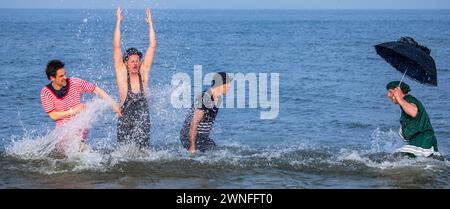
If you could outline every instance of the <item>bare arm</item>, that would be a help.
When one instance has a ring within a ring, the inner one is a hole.
[[[122,54],[120,42],[121,37],[120,26],[122,18],[121,12],[122,13],[121,7],[118,7],[117,12],[116,11],[117,18],[114,35],[113,42],[113,58],[116,71],[116,73],[125,67],[122,59]]]
[[[147,18],[146,19],[147,24],[148,22],[149,30],[149,46],[147,50],[142,64],[141,67],[143,74],[145,80],[148,81],[149,75],[155,52],[156,48],[156,35],[153,26],[153,24],[150,10],[151,9],[147,8],[146,13]]]
[[[117,15],[116,27],[115,28],[113,42],[113,57],[116,75],[116,79],[119,92],[119,97],[121,102],[124,102],[126,95],[127,86],[126,79],[126,67],[124,63],[123,64],[121,45],[121,37],[120,26],[122,18],[122,12],[121,7],[118,7],[116,15]]]
[[[62,112],[54,111],[48,113],[48,114],[51,119],[55,121],[59,120],[76,115],[77,114],[83,110],[84,106],[83,104],[78,104],[77,106],[73,107],[66,111],[60,111]]]
[[[402,108],[405,112],[405,113],[414,118],[417,116],[418,110],[417,106],[415,104],[407,102],[408,101],[404,100],[403,95],[401,95],[401,91],[400,87],[397,87],[394,91],[394,95],[397,100],[398,103]]]
[[[119,105],[102,89],[98,87],[96,87],[94,91],[94,93],[106,101],[106,102],[112,106],[113,111],[117,113],[120,117],[121,115],[122,117]]]
[[[74,116],[78,114],[84,109],[85,105],[83,104],[79,104],[74,107],[73,107],[66,111],[53,111],[48,113],[49,117],[53,120],[55,121],[63,119],[67,117],[69,117]],[[121,113],[119,105],[108,95],[105,91],[98,87],[96,87],[94,91],[94,93],[98,95],[100,97],[108,102],[112,107],[115,112],[120,116],[122,116]]]
[[[205,114],[201,111],[196,109],[191,123],[189,134],[190,147],[188,151],[191,153],[194,153],[196,148],[195,146],[196,144],[197,130],[198,126],[204,115]]]
[[[397,100],[399,104],[405,112],[405,113],[414,118],[417,116],[418,110],[417,106],[416,105],[412,103],[408,103],[407,101],[402,98],[397,98]]]

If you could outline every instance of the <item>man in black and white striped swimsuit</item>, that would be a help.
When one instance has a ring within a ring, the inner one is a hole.
[[[230,82],[233,80],[223,72],[219,72],[214,76],[214,80],[212,83],[212,87],[208,90],[203,92],[201,96],[197,97],[187,116],[180,134],[180,137],[183,147],[186,148],[191,154],[198,150],[202,152],[212,150],[216,147],[215,143],[209,136],[212,128],[219,109],[218,107],[220,103],[220,96],[225,95],[230,87]]]

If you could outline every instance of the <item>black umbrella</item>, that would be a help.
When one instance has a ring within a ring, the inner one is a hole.
[[[435,86],[437,86],[437,76],[436,67],[435,63],[433,59],[430,55],[431,50],[424,46],[419,45],[413,38],[407,37],[401,37],[398,41],[382,43],[375,46],[376,52],[395,68],[403,74],[402,82],[405,75],[406,75],[412,79],[424,84]]]

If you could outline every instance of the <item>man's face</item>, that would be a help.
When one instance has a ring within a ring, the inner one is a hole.
[[[133,73],[138,73],[141,63],[140,62],[140,57],[137,55],[131,55],[130,57],[129,55],[128,61],[126,63],[127,68]]]
[[[62,68],[57,70],[56,75],[55,77],[51,76],[50,78],[52,82],[53,83],[57,85],[58,86],[62,87],[66,85],[67,83],[67,79],[65,71],[65,68]]]
[[[389,97],[389,98],[394,104],[398,104],[398,103],[394,96],[394,90],[393,89],[389,89],[387,93],[387,97]]]

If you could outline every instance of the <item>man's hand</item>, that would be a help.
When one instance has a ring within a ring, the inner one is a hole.
[[[122,19],[122,11],[120,6],[119,6],[116,13],[117,18],[117,22],[120,23]]]
[[[146,17],[146,21],[150,26],[152,24],[152,20],[150,8],[147,8],[146,11],[146,15],[147,19]]]
[[[96,87],[94,91],[95,95],[96,94],[103,99],[110,105],[111,105],[113,111],[117,113],[120,118],[122,116],[121,112],[120,107],[104,90],[99,87]]]
[[[73,116],[79,114],[85,107],[85,105],[80,103],[81,104],[76,105],[75,107],[71,108],[70,115]]]
[[[74,107],[73,107],[68,110],[59,112],[57,111],[52,111],[48,113],[49,116],[52,120],[57,121],[65,118],[74,116],[81,112],[85,107],[85,105],[83,104],[79,104]]]
[[[416,117],[418,113],[418,109],[416,105],[414,103],[410,103],[408,102],[403,98],[405,94],[402,91],[400,87],[396,87],[393,92],[395,98],[398,103],[401,107],[405,113],[414,118]]]
[[[396,87],[393,92],[394,95],[397,100],[397,101],[403,99],[403,95],[404,95],[400,87]]]
[[[120,107],[118,104],[115,103],[112,105],[113,111],[117,113],[118,117],[122,117],[122,115]]]
[[[188,150],[189,153],[194,154],[196,150],[195,147],[195,145],[191,145]]]
[[[68,110],[59,112],[57,111],[52,111],[48,113],[49,117],[53,120],[55,121],[60,120],[65,118],[74,116],[81,112],[85,107],[85,105],[83,104],[79,104],[74,107],[73,107]]]

